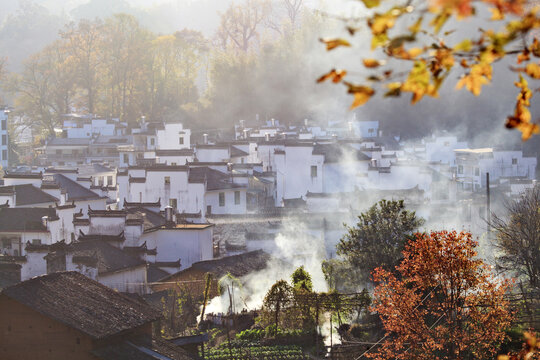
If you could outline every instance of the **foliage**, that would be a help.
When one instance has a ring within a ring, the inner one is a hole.
[[[291,286],[284,280],[279,280],[269,289],[263,301],[263,307],[264,311],[268,313],[271,317],[275,326],[277,331],[280,325],[280,321],[283,321],[280,316],[287,312],[291,307],[293,303],[293,290]]]
[[[509,271],[515,271],[519,276],[524,276],[531,287],[538,289],[540,288],[540,185],[535,185],[534,188],[526,190],[519,199],[512,200],[506,204],[507,218],[493,215],[492,225],[496,233],[495,244],[496,248],[500,251],[501,255],[497,257],[497,265],[503,269]]]
[[[193,298],[190,292],[180,287],[180,291],[172,290],[168,291],[166,296],[161,299],[163,316],[162,327],[162,333],[166,336],[175,336],[179,334],[183,334],[190,326],[194,326],[196,323],[196,318],[199,314],[200,303]]]
[[[166,120],[182,111],[183,106],[198,101],[199,95],[195,83],[208,52],[207,41],[200,32],[183,30],[170,35],[158,36],[143,28],[132,15],[117,14],[105,20],[83,20],[66,25],[60,33],[60,38],[26,60],[21,74],[12,73],[3,88],[15,96],[15,105],[18,112],[32,121],[28,125],[38,130],[45,129],[51,134],[60,121],[63,114],[75,112],[97,114],[134,121],[143,113],[154,119]]]
[[[540,341],[538,341],[537,334],[531,331],[527,331],[523,334],[525,341],[522,348],[518,353],[512,353],[505,355],[499,355],[496,360],[531,360],[540,358]]]
[[[294,341],[295,338],[300,338],[313,335],[312,331],[307,330],[303,329],[289,329],[275,328],[275,325],[270,325],[263,329],[247,329],[242,331],[236,335],[236,339],[240,340],[255,341],[261,340],[268,337],[272,337],[278,339],[285,339],[289,340]]]
[[[365,277],[374,269],[379,266],[385,269],[390,269],[397,264],[407,239],[417,228],[423,224],[423,220],[416,217],[415,213],[405,210],[404,201],[393,201],[381,200],[365,212],[360,214],[356,226],[347,228],[348,233],[342,238],[337,246],[337,253],[344,258],[345,266],[357,269]],[[357,286],[361,279],[357,279]],[[331,269],[327,266],[327,272]]]
[[[223,344],[216,348],[209,349],[205,353],[205,359],[214,360],[245,359],[270,360],[280,360],[284,359],[291,360],[300,360],[309,359],[309,356],[305,355],[300,346],[292,345],[279,345],[265,346],[249,343],[240,343],[232,348],[232,358],[227,347]]]
[[[498,346],[505,338],[505,329],[509,327],[512,317],[504,296],[510,287],[510,281],[496,279],[483,261],[476,258],[477,254],[475,249],[477,245],[470,233],[442,231],[422,234],[418,233],[414,241],[410,241],[403,253],[405,259],[396,267],[399,277],[380,267],[373,272],[374,279],[378,284],[375,289],[373,310],[377,311],[381,318],[387,335],[379,348],[367,355],[374,358],[417,359],[492,359]]]
[[[313,290],[313,286],[311,276],[304,268],[304,266],[301,266],[298,268],[292,273],[291,278],[292,285],[294,289],[299,289],[310,292]]]
[[[523,141],[540,132],[540,127],[531,121],[529,108],[532,92],[522,74],[533,80],[540,79],[540,66],[538,62],[540,46],[534,32],[540,25],[537,7],[530,6],[526,0],[484,0],[477,2],[470,0],[441,0],[422,2],[407,1],[399,5],[378,0],[361,0],[367,9],[365,17],[343,19],[351,36],[361,29],[363,23],[367,24],[372,50],[395,63],[400,62],[408,68],[404,73],[394,73],[392,67],[384,68],[385,61],[367,57],[363,62],[368,74],[363,84],[356,84],[344,76],[340,78],[331,77],[337,83],[343,83],[354,97],[352,108],[362,105],[374,95],[376,86],[385,92],[384,97],[395,97],[407,92],[412,94],[411,103],[415,104],[425,96],[439,97],[439,90],[449,75],[460,73],[460,78],[456,85],[457,89],[465,88],[476,96],[480,94],[483,86],[491,83],[494,63],[508,56],[517,64],[512,69],[519,73],[519,81],[514,84],[520,89],[513,115],[507,117],[506,127],[521,130]],[[442,32],[447,23],[473,17],[479,18],[486,6],[492,13],[490,22],[478,29],[477,36],[471,36],[471,31],[450,30]],[[350,45],[350,41],[339,38],[321,39],[329,50]],[[337,72],[346,74],[345,70],[335,68],[328,74]],[[323,76],[318,81],[324,81],[330,77]]]

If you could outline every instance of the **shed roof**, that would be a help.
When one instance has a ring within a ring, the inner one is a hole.
[[[19,208],[0,208],[0,232],[12,232],[10,231],[18,232],[31,231],[46,232],[47,228],[42,223],[42,217],[47,216],[51,219],[57,219],[55,208],[40,208],[23,207]]]
[[[103,198],[101,196],[94,192],[88,189],[74,181],[62,174],[53,174],[52,176],[57,183],[67,192],[68,198],[69,201],[74,200],[91,200]]]
[[[31,184],[22,184],[16,185],[4,186],[0,187],[0,194],[5,195],[12,195],[14,192],[16,195],[16,206],[23,206],[35,204],[50,203],[58,202],[59,199],[43,191],[35,186]]]

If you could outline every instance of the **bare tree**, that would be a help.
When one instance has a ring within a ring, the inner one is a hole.
[[[293,29],[294,29],[299,16],[301,13],[303,2],[303,0],[283,0],[283,5],[286,10],[288,18],[290,22]]]
[[[519,275],[524,276],[527,280],[530,286],[538,289],[540,286],[540,185],[535,185],[533,189],[528,189],[519,199],[510,201],[504,205],[508,216],[502,217],[492,214],[492,223],[496,233],[495,245],[501,254],[497,258],[497,265],[504,270],[515,271]]]
[[[264,21],[268,15],[271,9],[269,1],[264,0],[245,0],[244,4],[240,5],[231,4],[224,14],[222,14],[220,27],[218,28],[216,36],[219,40],[220,45],[225,49],[230,43],[236,48],[244,52],[248,51],[253,40],[257,39],[259,35],[259,27]]]

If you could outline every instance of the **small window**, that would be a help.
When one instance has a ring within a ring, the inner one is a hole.
[[[112,176],[107,176],[107,185],[109,186],[113,186],[113,176],[111,175]]]
[[[172,162],[171,165],[172,166],[177,166],[177,163],[176,162]]]
[[[317,166],[311,166],[311,177],[313,178],[317,177]]]
[[[153,146],[155,145],[155,138],[150,138],[150,145]]]
[[[221,192],[219,194],[219,206],[225,206],[225,193]]]
[[[517,165],[518,161],[517,162],[517,158],[512,158],[512,165]]]
[[[32,245],[41,245],[41,239],[32,239]]]
[[[166,185],[170,185],[170,176],[165,176],[164,179],[164,184]]]
[[[235,191],[234,196],[235,205],[241,204],[240,203],[240,191]]]
[[[446,141],[448,142],[444,142],[444,146],[447,147],[451,146],[450,145],[450,142]]]
[[[2,145],[6,145],[7,143],[7,135],[3,134],[5,135],[2,135]]]
[[[2,160],[7,160],[7,150],[2,150]]]
[[[11,249],[11,240],[9,239],[2,239],[2,247],[6,249]]]
[[[6,130],[7,128],[7,119],[6,121],[5,119],[1,121],[1,130]]]
[[[462,165],[458,165],[458,174],[463,174],[463,167]]]
[[[177,209],[177,200],[176,198],[173,198],[169,199],[169,207],[170,205],[173,209]]]
[[[123,154],[123,162],[127,164],[128,162],[129,164],[129,158],[128,154]]]
[[[184,144],[184,138],[185,137],[181,136],[179,138],[179,144],[182,145]]]
[[[475,176],[479,176],[480,174],[479,168],[475,168]]]

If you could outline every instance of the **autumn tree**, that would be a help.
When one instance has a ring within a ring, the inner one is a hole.
[[[506,205],[506,216],[492,215],[492,226],[495,231],[496,237],[494,242],[499,254],[496,260],[498,266],[507,271],[514,272],[519,276],[524,277],[532,288],[540,289],[540,185],[536,185],[532,188],[527,190],[517,199],[509,201]]]
[[[535,29],[540,27],[538,8],[526,0],[438,0],[422,2],[405,1],[399,4],[377,0],[361,0],[366,7],[365,16],[341,18],[351,37],[358,33],[368,35],[373,54],[363,58],[364,70],[356,75],[346,69],[334,69],[319,78],[319,82],[328,80],[345,85],[354,98],[351,109],[365,104],[378,91],[382,91],[385,97],[395,97],[407,93],[411,94],[411,103],[415,104],[426,96],[439,97],[439,91],[448,78],[460,77],[456,85],[457,89],[465,88],[476,96],[480,94],[483,87],[492,81],[494,63],[506,58],[515,62],[511,69],[519,74],[515,83],[517,99],[513,113],[507,117],[506,127],[521,130],[523,141],[540,132],[540,126],[533,122],[529,108],[533,92],[529,87],[527,79],[532,80],[540,79],[540,68],[538,61],[540,54],[540,43],[535,34]],[[487,7],[491,14],[491,19],[482,23],[476,32],[460,28],[455,22],[468,18],[480,18]],[[352,40],[344,38],[321,39],[329,50],[352,45]],[[449,28],[448,24],[454,24],[455,28]]]
[[[351,227],[347,226],[347,234],[342,238],[337,246],[337,254],[344,259],[345,265],[355,269],[366,278],[377,266],[388,270],[393,268],[399,260],[407,240],[423,223],[423,219],[417,218],[415,212],[406,210],[403,200],[395,201],[381,200],[365,212],[359,215],[357,224]]]
[[[106,20],[103,26],[100,49],[103,58],[102,63],[103,69],[99,72],[100,76],[106,79],[105,83],[101,84],[100,93],[104,95],[103,105],[99,107],[102,113],[110,114],[125,120],[137,118],[143,111],[144,102],[140,100],[145,96],[148,66],[149,52],[151,35],[149,31],[142,28],[139,23],[133,16],[124,14],[116,14]]]
[[[485,263],[477,258],[476,243],[470,233],[441,231],[415,235],[414,241],[410,241],[403,252],[404,259],[396,268],[397,274],[378,267],[373,274],[374,281],[378,284],[375,289],[373,308],[381,318],[386,334],[379,347],[374,347],[366,355],[372,358],[383,359],[492,359],[499,345],[505,338],[505,329],[509,327],[512,318],[508,301],[503,297],[510,287],[509,281],[496,278]]]
[[[95,112],[95,108],[98,89],[100,85],[100,68],[103,64],[103,59],[101,49],[103,38],[103,34],[102,30],[103,24],[101,20],[90,21],[86,20],[82,20],[78,23],[69,23],[60,34],[66,45],[66,50],[73,59],[75,63],[77,82],[84,91],[83,95],[86,99],[84,104],[91,115]]]

